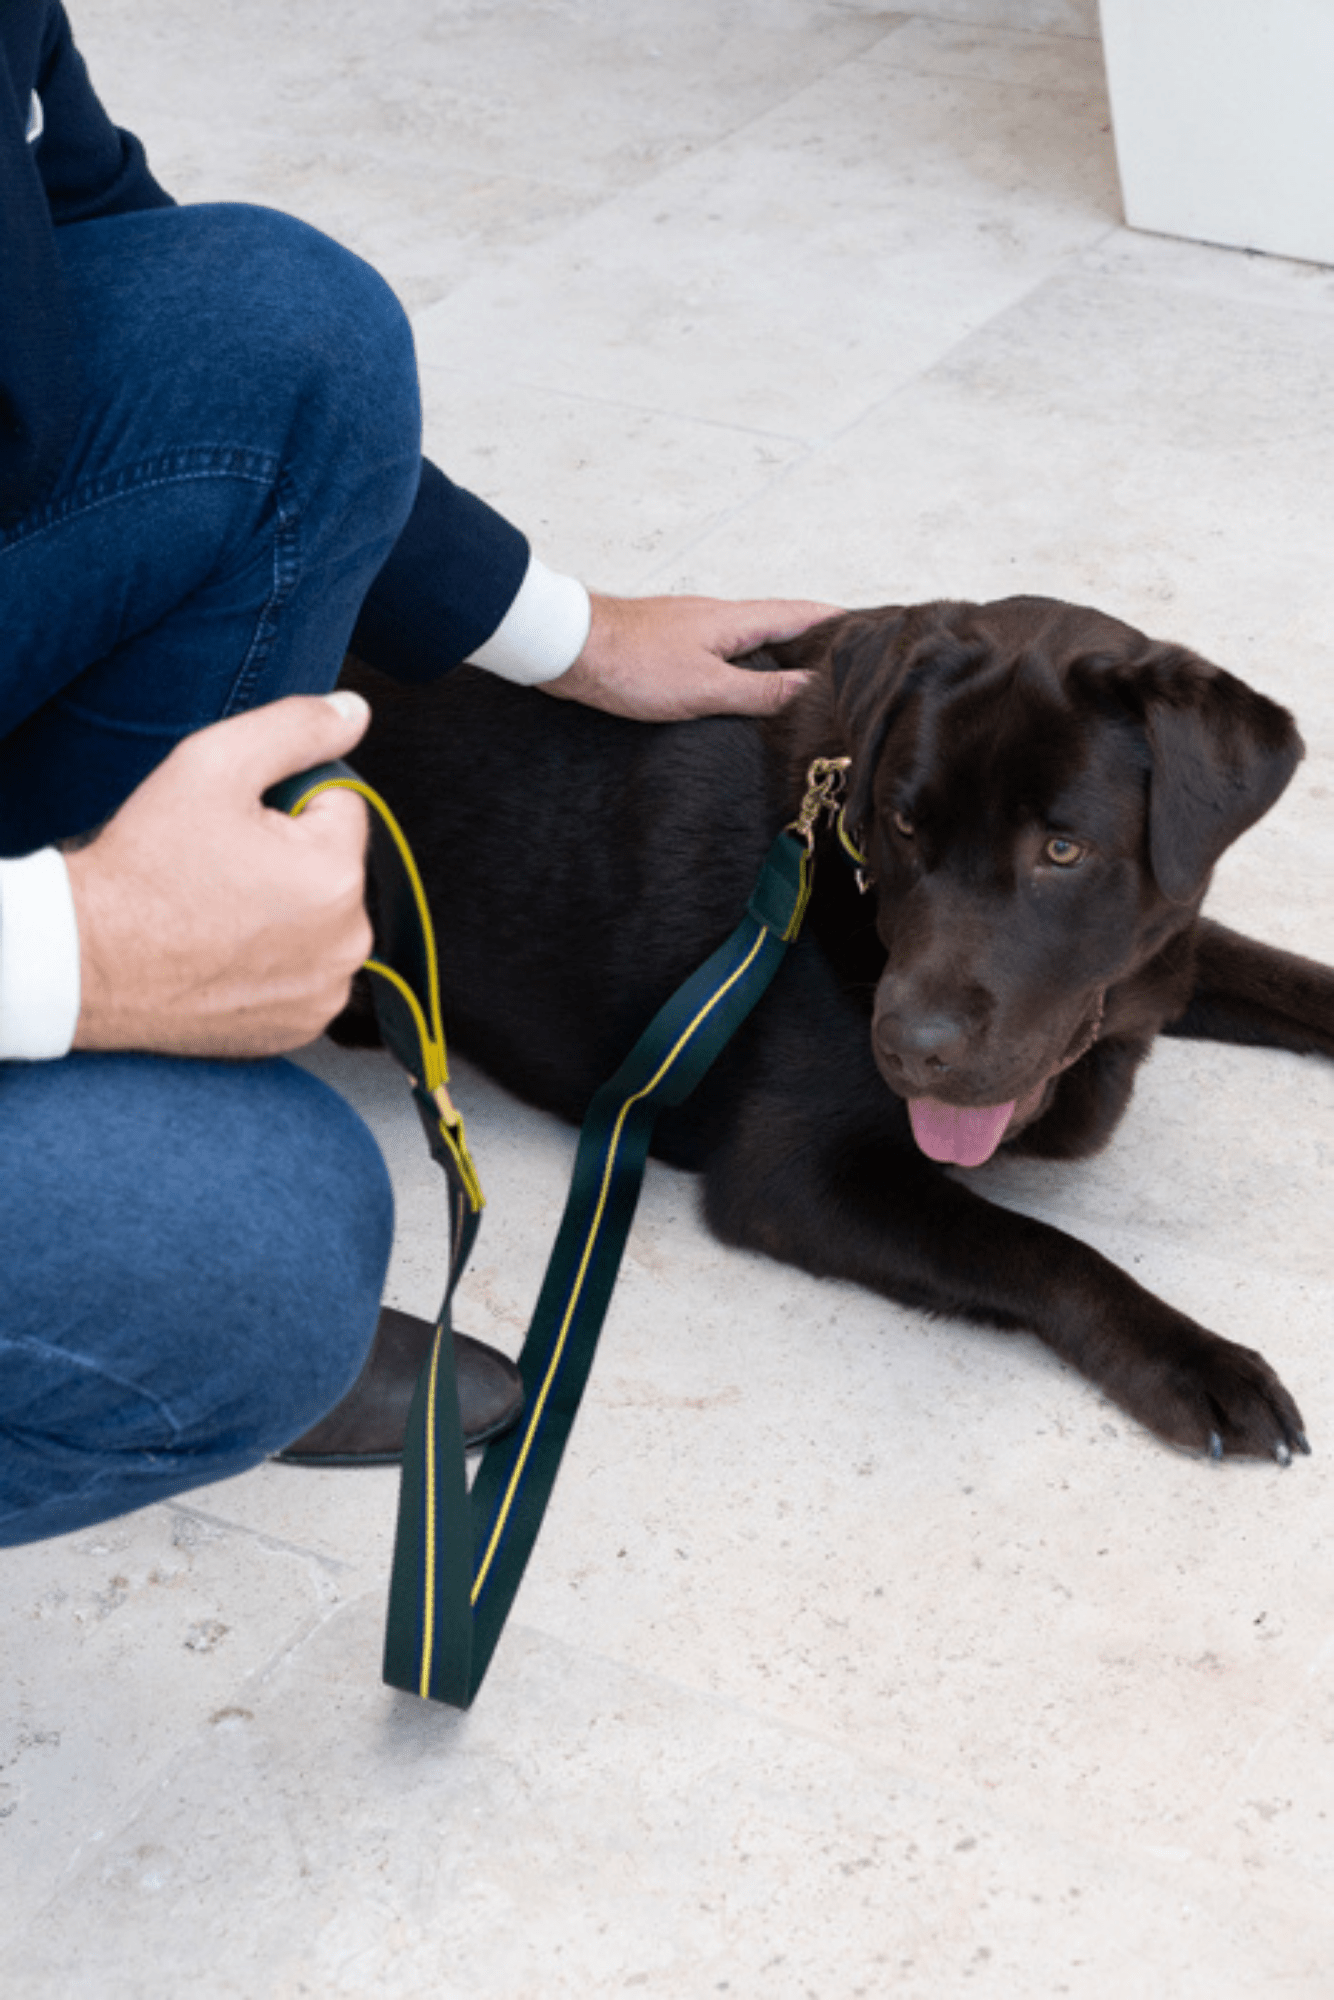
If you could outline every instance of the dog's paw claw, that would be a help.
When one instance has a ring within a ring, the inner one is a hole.
[[[1169,1442],[1217,1463],[1251,1456],[1288,1466],[1296,1452],[1309,1452],[1301,1414],[1288,1391],[1261,1355],[1199,1329],[1155,1379],[1153,1396],[1129,1405]]]
[[[1292,1443],[1301,1453],[1308,1456],[1312,1455],[1312,1448],[1304,1432],[1299,1430],[1292,1436]]]

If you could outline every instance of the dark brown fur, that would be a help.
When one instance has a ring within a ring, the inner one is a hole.
[[[807,926],[763,1001],[688,1104],[661,1117],[654,1151],[703,1174],[706,1217],[718,1235],[823,1275],[852,1279],[909,1304],[1035,1333],[1159,1436],[1190,1449],[1278,1455],[1307,1447],[1297,1406],[1261,1356],[1210,1333],[1064,1232],[996,1206],[918,1149],[903,1100],[921,1095],[960,1106],[1019,1102],[1004,1144],[1042,1157],[1079,1158],[1103,1145],[1126,1108],[1137,1067],[1160,1030],[1334,1056],[1334,971],[1246,940],[1198,916],[1214,862],[1281,794],[1302,752],[1291,717],[1227,673],[1097,613],[1037,598],[988,605],[938,604],[848,614],[757,660],[811,668],[812,684],[787,713],[765,724],[726,718],[655,728],[623,722],[464,670],[428,688],[404,690],[354,665],[376,715],[357,765],[399,813],[422,867],[441,936],[447,1026],[455,1043],[521,1096],[575,1120],[665,998],[735,926],[774,832],[793,815],[811,757],[852,756],[847,816],[874,878],[865,896],[837,843],[825,836]]]

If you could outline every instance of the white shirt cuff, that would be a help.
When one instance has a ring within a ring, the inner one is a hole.
[[[79,938],[66,861],[56,848],[47,848],[21,859],[0,861],[0,1059],[54,1059],[69,1053],[77,1024],[81,1000]]]
[[[535,556],[530,554],[529,565],[518,591],[499,627],[486,642],[470,655],[471,662],[513,682],[532,686],[555,678],[569,669],[585,647],[591,623],[591,606],[587,589],[577,579],[552,572]]]

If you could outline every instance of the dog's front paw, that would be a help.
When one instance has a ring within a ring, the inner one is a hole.
[[[1260,1353],[1193,1327],[1191,1338],[1174,1344],[1174,1352],[1156,1355],[1136,1381],[1130,1402],[1136,1415],[1167,1442],[1220,1459],[1227,1455],[1272,1457],[1286,1467],[1295,1451],[1309,1455],[1310,1449],[1298,1405]]]

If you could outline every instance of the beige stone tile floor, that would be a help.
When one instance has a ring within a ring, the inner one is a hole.
[[[724,1251],[702,1231],[688,1178],[655,1170],[549,1524],[484,1693],[467,1718],[423,1707],[378,1683],[379,1630],[395,1493],[393,1474],[307,1474],[276,1467],[0,1563],[0,1992],[29,1996],[705,1996],[1293,1996],[1334,1995],[1334,1286],[1328,1214],[1334,1147],[1334,1072],[1284,1056],[1169,1043],[1154,1058],[1112,1149],[1083,1168],[992,1167],[993,1193],[1087,1237],[1212,1325],[1264,1348],[1301,1398],[1317,1454],[1294,1467],[1195,1463],[1144,1437],[1030,1340],[973,1332]],[[414,311],[434,453],[529,529],[547,558],[609,588],[824,595],[849,602],[1031,590],[1080,597],[1207,651],[1295,706],[1311,752],[1287,799],[1218,871],[1214,909],[1273,940],[1334,960],[1333,272],[1127,233],[1121,219],[1093,0],[944,0],[889,12],[860,0],[287,0],[83,0],[74,13],[102,90],[180,195],[286,205],[377,261]],[[516,1346],[558,1213],[573,1137],[468,1072],[459,1085],[491,1198],[463,1323]],[[401,1209],[391,1297],[429,1312],[439,1283],[437,1194],[383,1059],[312,1055],[370,1116],[392,1161]]]

